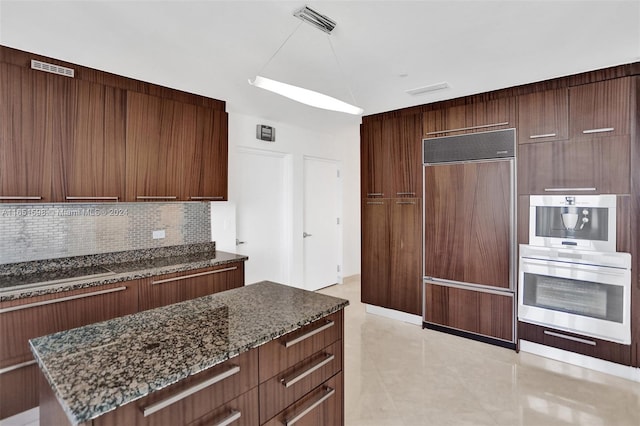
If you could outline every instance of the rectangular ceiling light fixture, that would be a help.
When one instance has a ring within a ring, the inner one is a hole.
[[[408,90],[405,92],[411,95],[417,95],[421,94],[445,89],[450,87],[448,83],[446,82],[442,82],[440,83],[434,84],[426,86],[416,88]]]
[[[31,69],[38,70],[56,74],[65,76],[73,78],[74,76],[74,70],[70,68],[60,66],[36,60],[31,60]]]
[[[319,13],[305,5],[305,6],[295,11],[294,11],[293,15],[308,23],[326,33],[330,34],[336,25],[335,21],[328,17]]]

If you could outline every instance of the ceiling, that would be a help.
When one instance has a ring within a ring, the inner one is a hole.
[[[245,1],[145,0],[25,1],[0,0],[0,44],[226,101],[228,111],[331,133],[360,123],[360,117],[312,108],[249,85],[247,80],[259,75],[319,91],[362,107],[365,115],[527,83],[640,60],[640,1],[395,1]],[[330,36],[293,17],[293,11],[306,4],[338,22]],[[447,81],[450,88],[417,96],[407,95],[406,90]],[[292,32],[289,40],[274,54]]]

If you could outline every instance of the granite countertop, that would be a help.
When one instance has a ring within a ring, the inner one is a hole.
[[[27,262],[0,266],[0,302],[120,282],[150,277],[165,274],[221,265],[246,260],[247,256],[215,250],[215,242],[209,243],[122,252],[43,261]]]
[[[346,300],[265,281],[244,287],[227,291],[30,340],[31,349],[37,362],[70,420],[74,424],[85,422],[220,363],[243,352],[259,346],[300,327],[344,308],[350,303]]]

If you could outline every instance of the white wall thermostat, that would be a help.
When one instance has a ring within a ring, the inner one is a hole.
[[[256,127],[256,138],[260,140],[265,141],[274,142],[275,140],[275,128],[274,128],[270,126],[258,124]]]

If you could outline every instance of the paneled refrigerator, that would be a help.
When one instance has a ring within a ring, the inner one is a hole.
[[[508,347],[515,347],[516,265],[515,180],[515,129],[493,131],[427,139],[423,139],[424,219],[424,251],[423,326]]]

